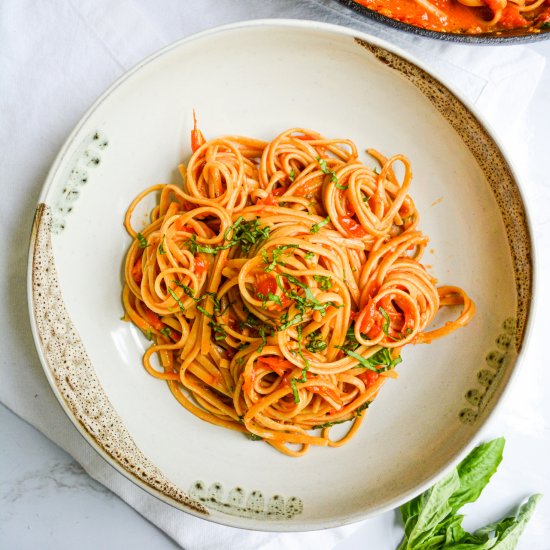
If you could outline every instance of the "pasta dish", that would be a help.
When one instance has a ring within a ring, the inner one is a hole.
[[[429,239],[418,229],[419,214],[409,193],[412,175],[408,158],[399,154],[388,158],[374,150],[368,150],[376,169],[362,163],[355,145],[350,139],[328,139],[309,129],[291,128],[269,142],[238,136],[228,136],[206,141],[195,125],[191,135],[193,153],[186,166],[180,165],[182,184],[155,184],[138,195],[129,206],[124,224],[132,239],[126,258],[123,294],[124,319],[135,324],[152,342],[142,358],[146,371],[165,382],[181,405],[201,419],[266,442],[289,456],[302,456],[312,445],[338,447],[355,435],[383,384],[395,376],[403,346],[427,343],[469,323],[476,306],[459,286],[439,286],[420,261]],[[151,193],[158,198],[147,225],[139,231],[132,225],[134,209]],[[437,328],[430,326],[440,308],[457,305],[455,319]],[[332,426],[344,423],[349,428],[342,437],[330,437]]]
[[[476,34],[497,32],[528,28],[532,32],[539,32],[550,27],[550,0],[354,0],[359,4],[386,16],[405,23],[431,30],[442,32]]]

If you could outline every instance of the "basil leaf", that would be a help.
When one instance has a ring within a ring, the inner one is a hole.
[[[495,532],[498,538],[497,544],[491,548],[498,550],[514,550],[521,534],[532,515],[538,502],[542,497],[541,493],[530,496],[527,502],[521,505],[515,517],[506,518],[498,523],[495,528]]]
[[[398,550],[490,550],[514,550],[519,538],[531,516],[541,495],[533,495],[520,507],[516,516],[505,518],[476,531],[472,534],[465,531],[462,526],[463,516],[455,513],[462,505],[476,500],[493,475],[502,459],[504,439],[500,438],[478,446],[446,477],[427,491],[403,505],[400,509],[405,526],[405,536]]]
[[[450,498],[449,503],[453,514],[465,504],[476,501],[484,488],[488,484],[490,479],[497,469],[501,461],[505,442],[503,437],[482,444],[477,447],[458,465],[457,470],[460,481],[460,486]]]
[[[370,359],[372,358],[365,358],[363,357],[359,354],[354,351],[348,350],[346,352],[347,356],[348,355],[359,361],[360,365],[366,368],[375,372],[378,372],[376,365],[373,365]]]
[[[422,543],[426,543],[436,531],[438,526],[451,512],[451,508],[449,504],[449,499],[454,492],[460,487],[460,480],[456,469],[453,470],[426,492],[421,495],[420,510],[415,523],[410,532],[406,548],[416,548]]]

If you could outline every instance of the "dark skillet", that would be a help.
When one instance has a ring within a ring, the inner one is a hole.
[[[438,39],[447,40],[453,42],[491,45],[502,44],[514,44],[538,41],[550,38],[550,28],[542,29],[538,32],[529,31],[529,27],[505,31],[500,31],[491,33],[469,34],[448,33],[429,30],[395,20],[363,6],[352,0],[334,0],[357,14],[362,18],[374,20],[392,28],[404,31],[415,35]]]

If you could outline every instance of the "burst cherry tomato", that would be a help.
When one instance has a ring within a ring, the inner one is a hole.
[[[258,200],[256,204],[261,204],[271,206],[276,206],[279,204],[278,203],[275,199],[273,194],[268,194],[265,198],[261,199]]]
[[[375,381],[379,378],[379,374],[378,373],[371,370],[367,370],[367,371],[363,373],[358,376],[365,384],[368,387],[375,383]]]
[[[136,284],[140,285],[143,277],[142,266],[142,261],[141,256],[136,262],[133,267],[132,270],[132,276]]]
[[[366,236],[367,234],[365,230],[361,225],[351,218],[347,217],[340,217],[339,220],[340,224],[347,233],[352,237],[356,237],[360,238]]]
[[[162,322],[157,314],[145,306],[143,306],[144,310],[145,317],[148,323],[154,328],[159,331],[163,329],[166,326]]]
[[[269,293],[275,293],[277,289],[277,283],[275,277],[271,275],[264,275],[259,278],[257,286],[256,295],[257,299],[265,299]]]
[[[209,261],[206,259],[204,255],[199,253],[200,254],[195,255],[194,267],[194,271],[197,275],[201,275],[203,273],[208,270],[209,265]]]

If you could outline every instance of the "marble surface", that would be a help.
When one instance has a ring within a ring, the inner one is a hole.
[[[70,456],[4,407],[0,405],[0,549],[66,548],[118,548],[124,546],[138,550],[147,548],[164,549],[179,548],[175,543],[112,493],[90,478]],[[475,527],[493,520],[511,511],[522,498],[533,492],[547,493],[517,547],[521,550],[548,550],[550,546],[550,480],[548,474],[550,454],[550,380],[544,370],[545,306],[550,305],[550,290],[544,287],[550,273],[550,184],[546,159],[550,140],[550,63],[547,63],[542,80],[528,109],[528,130],[522,140],[528,145],[529,162],[525,180],[525,193],[530,204],[538,255],[539,282],[538,295],[539,302],[538,319],[518,384],[508,396],[507,401],[484,431],[486,438],[505,434],[507,441],[505,460],[494,480],[477,503],[466,508],[467,518],[466,527]],[[362,524],[353,536],[338,544],[336,550],[389,549],[394,548],[400,532],[395,513],[389,513]],[[550,60],[550,41],[528,46]]]

